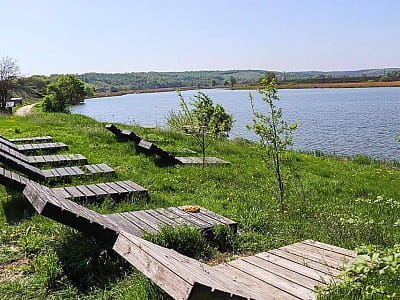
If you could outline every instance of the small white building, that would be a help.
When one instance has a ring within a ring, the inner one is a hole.
[[[10,102],[14,102],[16,104],[22,104],[22,101],[23,99],[19,97],[15,97],[17,98],[12,98],[11,97]]]

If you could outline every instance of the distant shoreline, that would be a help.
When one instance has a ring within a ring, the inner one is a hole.
[[[394,81],[390,82],[373,82],[341,83],[302,83],[278,84],[278,89],[302,89],[325,88],[359,88],[382,87],[400,87],[400,81]],[[103,93],[95,93],[92,98],[110,97],[127,95],[128,94],[156,93],[163,92],[169,92],[177,90],[184,91],[190,90],[205,89],[219,89],[242,90],[254,90],[259,88],[259,86],[237,85],[233,87],[222,86],[208,87],[190,87],[168,88],[161,88],[141,90],[133,90],[113,92]]]

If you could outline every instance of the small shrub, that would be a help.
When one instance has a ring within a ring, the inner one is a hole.
[[[207,242],[205,238],[199,230],[195,228],[187,226],[181,226],[176,228],[168,226],[163,226],[159,232],[155,234],[147,233],[144,234],[144,239],[145,239],[151,242],[167,248],[173,249],[187,256],[197,259],[208,257],[212,254],[212,250],[210,246]]]

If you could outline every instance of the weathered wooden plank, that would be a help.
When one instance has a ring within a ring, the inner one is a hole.
[[[146,191],[148,190],[134,182],[127,180],[129,181],[123,181],[123,182],[131,187],[135,190],[139,192],[148,192]]]
[[[162,223],[175,227],[179,225],[181,225],[180,224],[171,219],[170,219],[163,215],[158,212],[159,211],[153,210],[145,210],[145,212],[151,215],[155,218],[161,221]]]
[[[117,214],[111,214],[105,215],[116,224],[117,224],[119,232],[124,231],[138,237],[142,236],[142,232],[141,228],[140,228],[133,223],[128,220],[119,213],[115,213]]]
[[[164,208],[157,208],[159,209],[155,209],[155,211],[161,214],[170,219],[176,223],[182,226],[183,225],[185,225],[193,227],[197,227],[196,225],[192,223],[188,220],[183,218]]]
[[[127,193],[132,193],[136,191],[136,190],[132,188],[123,181],[115,181],[117,182],[113,182],[118,185],[119,185],[119,186],[127,191]]]
[[[292,270],[287,269],[283,267],[262,259],[256,256],[251,256],[241,259],[249,263],[267,271],[275,274],[311,290],[313,290],[316,285],[323,285],[318,281],[306,276],[304,276]]]
[[[206,215],[216,220],[221,223],[228,225],[237,225],[237,222],[234,221],[221,215],[216,214],[216,213],[209,210],[205,208],[201,207],[200,212],[201,213]]]
[[[161,220],[155,218],[150,214],[144,211],[133,211],[129,213],[132,215],[133,215],[157,231],[159,231],[162,226],[164,223],[160,221]]]
[[[340,270],[337,269],[321,263],[299,255],[285,251],[279,248],[280,249],[269,250],[268,253],[271,253],[278,256],[298,263],[307,267],[312,268],[316,270],[324,273],[331,276],[335,276],[339,274],[340,274]]]
[[[82,192],[85,196],[86,197],[88,198],[96,196],[96,194],[94,193],[85,186],[83,185],[80,185],[76,186],[77,189]]]
[[[107,194],[111,194],[110,195],[114,194],[118,194],[118,192],[109,186],[104,183],[95,184],[97,185],[97,186],[107,192]]]
[[[86,187],[94,193],[99,196],[103,196],[108,195],[108,193],[94,184],[89,184],[91,185],[86,185]]]
[[[107,164],[101,163],[102,164],[97,164],[97,167],[105,173],[110,173],[115,172],[113,168],[109,167]]]
[[[311,245],[315,247],[321,248],[327,250],[341,254],[346,256],[350,258],[354,258],[357,256],[355,251],[350,250],[332,245],[331,245],[317,241],[309,240],[305,240],[300,243]]]
[[[70,167],[64,167],[69,170],[70,170],[76,174],[77,175],[85,175],[85,172],[81,170],[78,166],[74,166]]]
[[[255,277],[232,266],[225,264],[221,264],[223,265],[219,265],[212,267],[216,270],[228,277],[233,281],[243,285],[248,289],[262,295],[267,295],[272,299],[285,299],[289,300],[300,299],[274,286],[267,282],[265,282]]]
[[[249,263],[243,260],[239,259],[234,261],[229,262],[228,265],[236,268],[250,275],[270,284],[283,291],[301,299],[315,299],[316,297],[312,290],[304,287],[291,281],[281,277]]]
[[[305,249],[298,247],[294,244],[290,245],[289,245],[279,248],[281,249],[288,252],[307,258],[308,258],[317,262],[328,265],[335,268],[339,270],[341,270],[344,264],[343,262],[331,258],[326,256],[322,258],[321,254],[313,252],[314,251],[308,251]]]
[[[94,174],[98,173],[98,170],[96,168],[95,169],[93,165],[84,165],[84,167],[89,173]]]
[[[68,177],[72,175],[73,174],[71,174],[68,172],[67,171],[65,168],[55,168],[54,170],[58,172],[60,175],[60,176],[64,177]]]
[[[328,259],[336,262],[343,265],[347,263],[352,259],[347,256],[328,250],[323,249],[312,245],[305,244],[300,242],[301,243],[296,243],[292,245],[294,247],[298,249],[300,249],[306,252],[310,252],[314,253],[319,256],[320,256],[324,259]]]
[[[205,222],[193,216],[192,215],[191,213],[187,213],[182,210],[178,208],[172,207],[168,208],[167,209],[167,210],[176,214],[183,218],[187,219],[190,222],[194,225],[199,228],[206,229],[212,227],[212,224]]]
[[[60,187],[61,188],[54,188],[51,190],[61,198],[69,198],[73,196],[67,192],[64,188]]]
[[[71,186],[69,187],[68,187],[63,188],[75,198],[81,198],[85,197],[85,194],[83,193],[78,189],[75,187]]]
[[[157,229],[152,227],[141,219],[134,215],[133,212],[124,212],[126,213],[121,213],[122,216],[139,227],[140,229],[148,232],[155,233],[158,231]]]
[[[259,253],[254,255],[254,256],[265,260],[273,263],[277,265],[296,272],[304,276],[311,278],[324,284],[330,282],[333,276],[328,275],[313,268],[307,267],[302,264],[275,255],[269,252]]]
[[[117,191],[118,194],[125,194],[129,192],[129,191],[124,188],[123,188],[117,184],[113,182],[107,182],[109,183],[104,183],[114,190]]]

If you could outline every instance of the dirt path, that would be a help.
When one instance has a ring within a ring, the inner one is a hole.
[[[16,110],[14,114],[16,116],[25,116],[31,113],[31,109],[38,103],[34,103],[34,104],[24,106]]]

